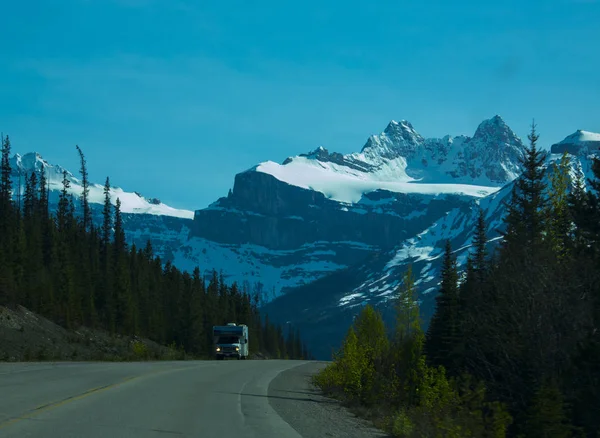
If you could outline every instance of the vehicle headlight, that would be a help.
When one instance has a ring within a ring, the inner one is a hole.
[[[222,350],[221,349],[220,347],[216,347],[216,351],[218,352]]]
[[[236,351],[239,351],[239,347],[236,347]]]

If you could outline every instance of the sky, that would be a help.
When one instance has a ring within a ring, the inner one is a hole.
[[[381,133],[390,120],[408,120],[424,138],[475,133],[478,123],[499,114],[523,140],[534,117],[539,129],[541,146],[548,147],[578,129],[600,132],[600,0],[406,1],[299,1],[76,0],[2,1],[0,33],[0,131],[10,135],[14,153],[38,152],[51,163],[58,164],[76,173],[79,167],[76,144],[85,152],[91,181],[102,183],[108,175],[114,185],[160,199],[171,206],[193,210],[205,207],[233,187],[234,175],[266,160],[278,161],[323,146],[332,151],[347,153],[361,150],[369,135]]]

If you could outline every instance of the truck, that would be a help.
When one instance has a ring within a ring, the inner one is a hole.
[[[224,326],[213,326],[213,337],[215,357],[217,360],[221,360],[227,357],[237,357],[238,360],[246,360],[249,354],[248,343],[248,326],[243,324],[238,325],[235,323],[229,323]]]

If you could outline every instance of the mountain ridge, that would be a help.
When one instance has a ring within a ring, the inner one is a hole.
[[[410,166],[410,161],[401,156],[380,163],[360,161],[358,152],[344,155],[319,147],[310,154],[299,154],[282,167],[298,161],[306,171],[306,161],[318,170],[342,176],[333,182],[343,182],[341,200],[332,192],[315,186],[316,180],[304,187],[288,183],[260,170],[260,164],[236,175],[234,189],[228,196],[219,198],[208,207],[193,212],[180,210],[173,214],[158,201],[111,187],[112,203],[119,195],[125,206],[126,235],[129,242],[142,246],[149,238],[162,258],[190,271],[198,265],[205,271],[214,268],[223,271],[228,281],[262,282],[267,301],[285,293],[359,264],[393,249],[439,221],[452,210],[462,209],[500,193],[505,185],[484,186],[448,183],[457,179],[450,174],[439,184],[427,183],[402,173],[404,181],[389,187],[390,179]],[[479,124],[473,137],[461,136],[438,139],[444,147],[436,149],[406,121],[388,123],[389,131],[398,130],[406,133],[425,153],[440,152],[458,142],[463,153],[465,144],[472,143],[481,151],[488,152],[482,159],[495,158],[494,149],[520,149],[518,138],[498,115]],[[14,165],[20,160],[23,169],[50,166],[37,152],[13,157]],[[54,170],[53,195],[57,197],[61,185],[63,168],[57,165]],[[72,186],[71,191],[77,198],[81,190],[80,181],[68,171]],[[102,186],[93,184],[98,193],[96,207],[103,201]],[[126,204],[125,192],[142,206]],[[354,168],[343,159],[354,158]],[[351,306],[356,300],[346,299]],[[508,156],[510,163],[514,163],[513,156]],[[588,131],[581,131],[586,139]],[[460,174],[460,166],[453,169]]]

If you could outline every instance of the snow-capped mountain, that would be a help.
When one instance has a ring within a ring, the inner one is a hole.
[[[193,212],[171,208],[158,200],[111,186],[111,200],[121,199],[128,242],[142,247],[150,239],[157,254],[182,269],[222,270],[228,281],[257,283],[267,303],[265,309],[273,319],[299,325],[316,355],[327,357],[332,346],[337,346],[359,307],[370,301],[384,310],[408,264],[412,264],[417,280],[424,318],[431,314],[438,283],[440,259],[444,240],[449,238],[457,252],[459,263],[463,263],[470,245],[479,206],[486,210],[491,246],[499,239],[497,229],[504,214],[503,202],[510,194],[512,182],[521,172],[520,160],[525,150],[523,143],[498,115],[481,123],[472,137],[462,136],[425,139],[407,121],[391,122],[381,134],[370,136],[360,151],[344,155],[321,147],[309,153],[288,158],[281,164],[267,161],[236,175],[233,190],[207,208]],[[24,191],[25,175],[43,170],[50,183],[50,200],[55,206],[62,186],[63,168],[49,164],[39,154],[31,153],[11,158],[15,196]],[[578,131],[551,147],[550,163],[566,151],[574,155],[573,164],[591,178],[591,159],[600,149],[600,134]],[[90,184],[90,199],[95,220],[100,222],[103,197],[103,184]],[[82,189],[80,180],[67,171],[76,205]]]
[[[450,210],[468,205],[471,201],[494,193],[518,175],[525,146],[498,115],[481,123],[473,137],[462,136],[439,139],[425,139],[406,121],[392,121],[381,134],[370,137],[359,152],[343,155],[321,147],[309,153],[287,158],[281,165],[269,160],[235,176],[234,190],[205,209],[196,211],[190,238],[174,256],[175,263],[189,270],[195,266],[222,268],[231,281],[260,280],[269,292],[270,298],[361,262],[371,256],[393,248],[442,217]]]
[[[344,155],[335,152],[330,154],[325,148],[321,147],[312,152],[287,159],[280,165],[269,160],[253,168],[248,172],[263,172],[291,185],[320,192],[330,198],[341,202],[358,203],[363,194],[380,189],[401,193],[417,193],[434,194],[447,193],[477,196],[487,195],[516,177],[520,171],[520,159],[523,155],[524,147],[522,141],[513,133],[499,115],[481,123],[472,138],[464,136],[455,137],[447,136],[441,139],[424,139],[408,121],[391,121],[383,133],[370,137],[360,152]]]
[[[560,142],[552,146],[551,151],[554,154],[563,154],[565,151],[571,154],[580,156],[584,155],[596,154],[600,149],[600,134],[590,132],[581,130],[577,130],[576,132],[568,136]]]
[[[110,187],[111,204],[115,205],[118,197],[120,199],[124,225],[127,241],[143,248],[150,239],[156,254],[166,261],[173,259],[173,254],[188,238],[193,216],[193,211],[176,209],[166,205],[156,198],[146,198],[136,192],[129,192],[117,187]],[[74,198],[77,214],[81,213],[79,199],[82,192],[81,181],[69,171],[58,165],[49,164],[39,153],[32,152],[23,155],[15,154],[10,160],[12,172],[13,196],[17,200],[19,195],[24,196],[26,178],[34,171],[39,175],[42,170],[49,184],[49,203],[52,210],[57,209],[59,194],[63,186],[63,172],[66,171],[70,186],[67,190]],[[104,201],[104,185],[89,183],[89,200],[94,222],[98,225],[102,222],[102,205]]]
[[[25,176],[35,172],[39,174],[42,170],[48,182],[52,195],[58,196],[58,192],[62,191],[63,172],[67,172],[67,178],[70,183],[70,187],[67,191],[78,199],[82,192],[81,180],[77,178],[70,172],[58,165],[53,165],[44,160],[39,153],[32,152],[24,155],[16,154],[10,159],[13,181],[14,195],[23,194],[25,189]],[[157,199],[153,198],[147,199],[136,192],[127,192],[118,187],[110,187],[111,203],[116,204],[116,198],[120,198],[122,213],[147,214],[177,217],[187,219],[193,219],[193,211],[176,209],[162,203]],[[94,204],[104,204],[104,185],[91,183],[89,187],[89,203]]]
[[[505,203],[510,199],[513,182],[509,182],[501,189],[491,194],[450,210],[437,220],[424,226],[421,230],[390,250],[376,254],[345,270],[340,271],[302,288],[296,289],[267,305],[264,309],[278,321],[288,321],[300,327],[315,354],[326,359],[333,348],[338,346],[354,316],[367,303],[377,306],[388,321],[393,322],[394,308],[387,303],[395,297],[397,288],[409,264],[413,268],[423,321],[427,323],[435,308],[435,298],[439,287],[441,263],[445,240],[450,239],[460,269],[465,267],[476,226],[479,208],[485,211],[489,250],[493,249],[500,240],[500,234],[503,224],[502,220],[506,212]],[[600,156],[600,134],[578,131],[552,147],[547,159],[547,183],[556,163],[565,151],[571,155],[571,176],[577,168],[582,171],[587,179],[594,177],[591,170],[593,157]]]

